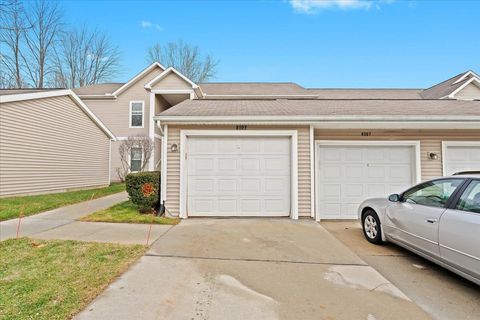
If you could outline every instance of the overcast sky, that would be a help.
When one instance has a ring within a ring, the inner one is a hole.
[[[212,81],[291,81],[309,87],[425,87],[469,69],[480,71],[480,37],[478,25],[480,18],[480,1],[391,1],[330,0],[318,1],[305,0],[279,1],[66,1],[62,3],[68,25],[86,24],[106,32],[121,49],[124,71],[116,81],[126,81],[146,66],[146,52],[148,47],[157,41],[163,43],[180,39],[197,45],[204,51],[220,60],[217,77]]]

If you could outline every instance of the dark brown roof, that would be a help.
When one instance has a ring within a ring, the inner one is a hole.
[[[441,100],[327,100],[205,100],[187,100],[161,113],[160,116],[186,116],[190,117],[217,116],[284,116],[288,117],[303,116],[398,116],[399,118],[411,116],[480,116],[480,101]]]

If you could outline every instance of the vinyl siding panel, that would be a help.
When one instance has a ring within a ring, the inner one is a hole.
[[[3,103],[0,107],[0,197],[23,194],[35,194],[105,185],[109,184],[109,160],[110,138],[67,96]]]
[[[442,141],[480,141],[480,130],[371,130],[367,129],[359,130],[338,130],[316,129],[314,133],[315,140],[361,140],[365,141],[372,140],[416,140],[420,141],[421,157],[421,162],[422,180],[428,180],[442,176]],[[430,160],[427,155],[428,152],[436,152],[439,156],[439,160]],[[362,132],[369,132],[371,136],[362,136]]]
[[[173,144],[177,144],[181,149],[180,142],[180,130],[235,130],[235,126],[223,126],[199,125],[197,126],[168,126],[167,171],[167,183],[166,206],[169,212],[175,216],[179,214],[180,196],[180,152],[172,153],[169,148]],[[252,126],[248,125],[248,130],[297,130],[298,134],[298,198],[299,216],[310,216],[311,211],[310,190],[311,185],[310,164],[310,146],[309,142],[310,136],[309,127],[275,126]]]
[[[455,97],[457,99],[471,99],[480,100],[480,87],[472,83],[470,83],[470,84],[456,94]]]
[[[166,76],[158,82],[151,88],[154,89],[160,89],[164,90],[169,89],[192,89],[192,86],[187,82],[176,74],[172,72]]]

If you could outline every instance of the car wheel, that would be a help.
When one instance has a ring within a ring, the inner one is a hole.
[[[367,240],[372,243],[377,244],[382,243],[381,230],[381,224],[377,214],[374,210],[368,209],[362,216],[362,226],[364,235]]]

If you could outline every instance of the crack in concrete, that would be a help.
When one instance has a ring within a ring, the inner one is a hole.
[[[231,258],[213,257],[191,256],[176,255],[160,254],[148,253],[143,256],[149,257],[170,258],[193,259],[209,260],[232,261],[255,262],[278,263],[304,264],[313,265],[328,265],[351,266],[369,266],[368,264],[352,263],[323,262],[309,261],[282,260],[268,259],[239,258]]]

